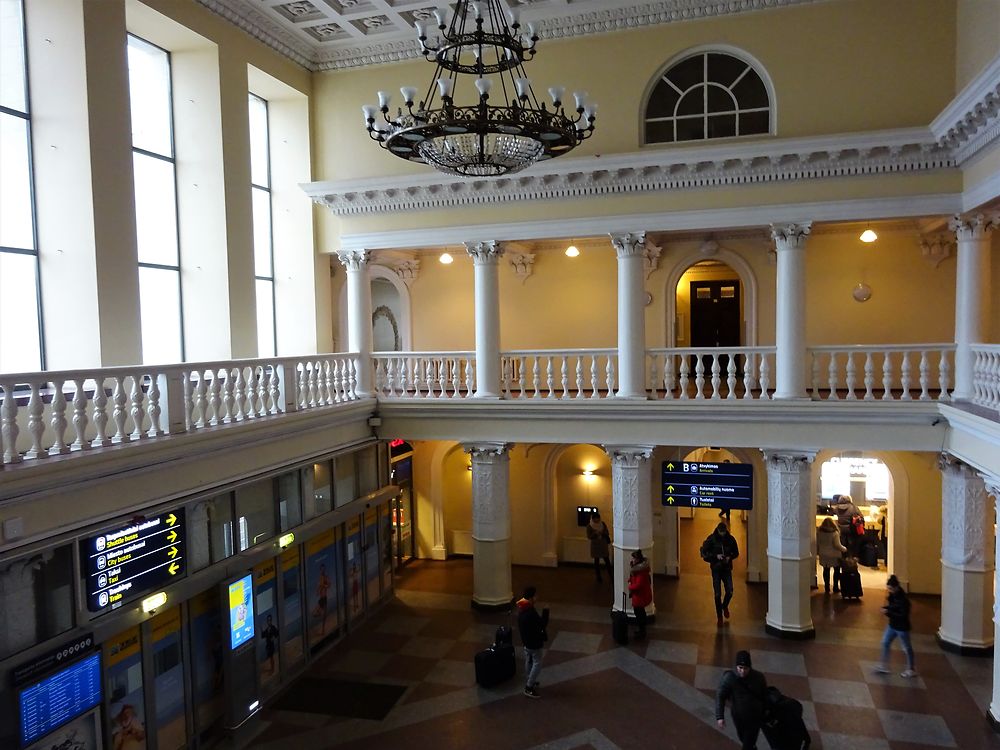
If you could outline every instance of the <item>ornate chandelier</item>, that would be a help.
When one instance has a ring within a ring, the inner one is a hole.
[[[444,173],[472,177],[499,176],[518,172],[535,162],[567,153],[593,134],[597,106],[586,101],[586,93],[574,93],[575,111],[568,114],[563,104],[564,87],[550,87],[551,107],[537,100],[522,65],[534,57],[538,38],[531,23],[523,34],[517,12],[511,9],[509,25],[501,0],[458,0],[449,25],[445,9],[434,10],[438,33],[430,40],[425,23],[415,23],[424,59],[436,63],[436,70],[423,100],[415,107],[416,88],[405,86],[399,89],[406,105],[390,115],[390,93],[378,91],[379,106],[367,105],[362,108],[369,136],[391,153],[403,159],[425,163]],[[455,103],[455,93],[460,81],[459,74],[473,76],[478,102],[462,106]],[[491,92],[495,95],[496,104],[490,104]]]

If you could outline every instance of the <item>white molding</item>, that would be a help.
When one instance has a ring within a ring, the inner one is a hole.
[[[997,55],[945,108],[931,123],[930,128],[939,144],[952,149],[958,164],[962,164],[984,148],[1000,138],[1000,55]]]
[[[772,223],[874,220],[883,217],[921,217],[930,214],[948,215],[961,212],[961,196],[956,193],[863,199],[689,210],[684,211],[545,220],[499,224],[472,224],[458,226],[395,230],[341,236],[341,249],[434,248],[458,245],[465,241],[496,240],[538,240],[602,235],[617,232],[640,231],[648,232],[698,230],[707,231],[749,227],[765,227]]]
[[[999,197],[1000,197],[1000,171],[991,174],[989,177],[963,192],[961,203],[963,212],[971,211]]]
[[[955,168],[955,162],[946,149],[936,144],[928,128],[909,128],[895,130],[801,138],[742,141],[641,151],[609,156],[566,157],[537,164],[513,177],[470,179],[452,177],[437,173],[342,181],[321,181],[300,185],[313,200],[340,216],[455,207],[469,205],[652,192],[689,188],[705,188],[906,172],[910,173]]]
[[[270,47],[295,63],[310,70],[316,70],[314,62],[315,51],[309,43],[290,32],[273,19],[254,9],[250,4],[236,0],[196,0],[201,4],[237,27],[255,39]]]

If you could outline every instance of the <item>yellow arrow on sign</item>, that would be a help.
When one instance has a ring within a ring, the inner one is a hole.
[[[177,563],[173,561],[168,568],[168,570],[171,576],[175,575],[179,571],[181,566]]]
[[[672,496],[668,496],[668,503],[673,504],[675,501],[673,497]]]
[[[168,526],[174,526],[178,520],[176,516],[171,512],[166,518],[166,522]]]
[[[671,485],[667,487],[669,493],[671,493],[675,491],[674,487]]]
[[[171,559],[175,558],[178,553],[178,549],[175,547],[171,547],[168,551],[168,555]]]
[[[168,533],[167,538],[168,542],[172,543],[176,541],[178,537],[176,530],[172,530]]]
[[[668,463],[667,467],[669,470],[673,470],[674,469],[674,465],[671,461],[671,463]]]

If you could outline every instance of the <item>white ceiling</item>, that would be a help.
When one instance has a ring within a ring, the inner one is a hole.
[[[446,0],[197,0],[202,4],[303,66],[313,70],[329,70],[390,62],[417,57],[417,48],[414,21],[432,19],[431,11],[437,7],[450,7],[455,4]],[[508,7],[519,7],[523,22],[534,21],[542,39],[589,34],[830,0],[663,0],[639,2],[635,0],[499,0]]]

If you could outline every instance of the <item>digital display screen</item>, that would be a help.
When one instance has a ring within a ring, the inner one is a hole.
[[[252,575],[248,574],[242,578],[228,585],[228,594],[230,621],[231,649],[234,650],[244,643],[253,639],[254,633],[253,594]]]
[[[99,653],[95,653],[22,690],[19,696],[21,746],[24,747],[101,703],[101,665]]]
[[[753,468],[751,464],[703,462],[690,462],[669,460],[662,463],[662,505],[668,507],[713,508],[723,510],[751,510],[753,502]]]

